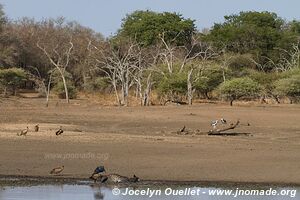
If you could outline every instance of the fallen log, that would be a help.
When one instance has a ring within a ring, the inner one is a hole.
[[[230,126],[225,128],[219,129],[215,129],[208,131],[208,135],[230,135],[230,133],[222,133],[228,130],[231,130],[236,128],[240,123],[240,122],[238,119],[237,122],[234,124],[230,124]]]
[[[181,135],[206,135],[223,136],[236,136],[241,135],[252,136],[251,133],[245,133],[229,132],[229,133],[224,131],[232,130],[236,128],[240,125],[242,125],[238,119],[236,122],[237,123],[232,123],[228,126],[223,128],[218,129],[214,129],[207,131],[209,132],[204,132],[197,129],[195,130],[191,130],[187,129],[185,125],[184,124],[183,128],[182,128],[175,132],[176,134]],[[249,126],[249,122],[248,125],[246,126]]]

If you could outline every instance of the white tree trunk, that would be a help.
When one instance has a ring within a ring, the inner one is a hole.
[[[69,103],[69,95],[66,81],[65,77],[63,73],[60,68],[58,68],[59,72],[60,72],[61,76],[64,86],[65,94],[66,98],[66,102]]]
[[[191,69],[188,73],[187,81],[187,85],[188,93],[187,92],[188,100],[188,104],[191,105],[192,105],[193,97],[193,92],[192,79],[192,75],[193,69]]]
[[[143,99],[143,106],[149,106],[150,98],[151,89],[152,85],[151,78],[151,72],[148,76],[147,80],[147,84],[144,92]]]

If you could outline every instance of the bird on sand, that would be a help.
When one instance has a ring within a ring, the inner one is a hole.
[[[222,124],[227,124],[227,121],[223,118],[220,119],[220,120]]]
[[[106,172],[105,168],[103,167],[105,166],[100,166],[96,167],[96,169],[94,171],[94,173],[99,173]]]
[[[62,126],[60,126],[60,127],[56,132],[56,134],[57,136],[62,134],[64,132],[62,128]]]
[[[211,121],[211,126],[215,129],[218,123],[218,120],[215,120]]]
[[[39,124],[36,124],[34,128],[34,131],[37,132],[39,131]]]
[[[61,173],[64,169],[64,166],[59,166],[61,167],[57,167],[51,170],[50,173],[51,174],[57,174]]]
[[[26,136],[26,134],[27,134],[29,129],[27,125],[27,128],[21,131],[20,134],[17,135],[21,136],[23,135]]]
[[[180,132],[184,132],[186,128],[185,124],[182,129],[181,128]]]
[[[90,179],[94,180],[95,182],[99,179],[101,182],[105,182],[106,181],[108,177],[106,176],[104,176],[100,173],[105,172],[107,171],[105,170],[104,166],[99,166],[97,167],[96,167],[93,173],[90,177]]]

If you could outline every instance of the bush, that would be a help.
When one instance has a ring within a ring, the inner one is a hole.
[[[194,87],[195,91],[199,93],[204,96],[204,97],[209,98],[208,92],[209,93],[218,87],[223,81],[223,79],[222,70],[218,67],[211,66],[203,71],[201,77],[200,76],[196,82],[195,81]]]
[[[7,95],[7,91],[10,90],[12,90],[13,94],[17,95],[16,94],[16,92],[18,88],[25,79],[26,81],[26,74],[24,70],[19,68],[10,68],[8,69],[4,69],[0,70],[0,85],[2,86],[4,91],[4,95]]]
[[[250,70],[249,73],[249,77],[261,85],[261,93],[264,99],[267,96],[274,98],[278,103],[278,99],[274,91],[275,85],[274,87],[274,82],[281,78],[282,78],[283,75],[279,73],[271,72],[268,73],[256,71],[257,70]]]
[[[54,91],[55,91],[60,99],[64,99],[66,98],[64,86],[63,82],[58,82],[54,87]],[[76,88],[71,82],[67,81],[67,85],[68,93],[70,99],[75,99],[77,96],[77,92]]]
[[[230,105],[232,106],[234,100],[237,100],[243,98],[253,98],[257,97],[260,92],[261,88],[259,84],[248,77],[244,78],[235,78],[225,82],[221,84],[218,90],[221,96],[225,97],[226,99],[230,100]]]
[[[238,71],[244,68],[256,69],[256,65],[252,60],[252,55],[248,54],[235,54],[237,55],[233,55],[229,60],[228,67],[234,71]]]
[[[185,95],[187,91],[187,75],[184,73],[176,73],[178,74],[173,73],[175,74],[170,74],[165,76],[159,83],[157,87],[158,91],[160,95],[164,95],[168,98],[170,98],[174,100],[179,100],[180,96]]]
[[[274,85],[275,87],[274,91],[277,95],[282,96],[286,96],[292,100],[290,101],[297,101],[300,97],[300,75],[295,75],[288,78],[284,78],[277,81],[276,81]]]
[[[100,92],[106,91],[104,90],[110,87],[110,82],[108,78],[106,77],[96,77],[98,78],[87,81],[85,85],[84,84],[84,89],[87,91],[91,92],[96,91],[102,91]]]

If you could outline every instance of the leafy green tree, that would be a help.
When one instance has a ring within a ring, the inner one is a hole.
[[[123,20],[122,26],[119,32],[119,36],[123,36],[127,37],[134,38],[145,46],[154,45],[159,39],[159,37],[163,35],[166,42],[173,42],[178,45],[183,45],[189,43],[191,39],[193,33],[195,29],[194,21],[190,19],[184,19],[180,14],[167,12],[159,13],[151,11],[136,11],[126,16]]]
[[[281,27],[283,24],[283,20],[274,13],[264,12],[256,12],[250,11],[248,12],[240,12],[239,15],[235,15],[225,16],[225,22],[221,24],[215,24],[212,29],[209,35],[208,34],[208,39],[218,42],[227,44],[228,49],[232,51],[242,53],[246,53],[252,50],[257,51],[265,51],[270,49],[275,46],[276,42],[280,36]]]
[[[283,75],[279,73],[273,72],[265,73],[267,72],[262,72],[254,70],[248,70],[248,75],[251,79],[260,84],[261,88],[261,100],[265,102],[265,98],[272,98],[278,103],[280,103],[278,98],[274,91],[275,85],[274,87],[274,83],[279,79],[282,78]]]
[[[296,20],[291,21],[288,25],[289,25],[289,30],[292,32],[298,34],[296,35],[300,35],[300,21]]]
[[[291,102],[298,100],[299,100],[300,96],[300,75],[298,74],[299,75],[294,75],[290,77],[281,79],[275,82],[275,93],[280,96],[287,96],[289,99],[290,97]]]
[[[249,53],[255,55],[259,64],[265,64],[269,62],[268,58],[277,61],[279,52],[277,48],[281,48],[286,49],[290,47],[292,43],[297,42],[297,34],[288,30],[284,30],[285,21],[274,13],[250,11],[248,12],[241,12],[237,15],[225,16],[225,23],[218,23],[214,25],[211,31],[205,38],[207,40],[212,41],[222,48],[225,46],[229,51],[242,54]],[[267,65],[265,70],[269,70],[273,67]]]
[[[235,78],[225,82],[221,84],[219,88],[218,88],[220,95],[230,100],[230,104],[231,106],[233,105],[233,101],[236,100],[243,98],[253,98],[258,96],[261,88],[259,84],[248,77],[244,77],[246,78]]]
[[[7,21],[7,19],[3,10],[3,7],[0,3],[0,31],[2,31],[3,26]]]
[[[12,91],[15,96],[18,88],[25,79],[26,81],[26,74],[24,70],[19,68],[10,68],[8,69],[4,69],[0,70],[0,86],[2,86],[4,91],[4,94],[6,97],[8,89],[9,90],[13,90]]]
[[[208,99],[210,98],[209,93],[211,92],[218,87],[218,85],[222,83],[223,81],[223,77],[221,69],[219,67],[211,66],[206,69],[204,69],[200,76],[195,82],[194,87],[195,91],[203,96]]]
[[[0,68],[5,68],[15,66],[17,62],[16,63],[17,51],[17,47],[16,47],[18,42],[17,38],[11,33],[14,31],[9,32],[9,30],[8,26],[10,25],[7,21],[7,19],[3,10],[3,8],[1,4],[0,5]]]
[[[187,85],[186,74],[184,73],[172,73],[174,74],[169,74],[164,77],[159,83],[157,87],[160,96],[164,96],[168,99],[175,100],[180,100],[181,102],[181,97],[186,94],[187,90]]]

